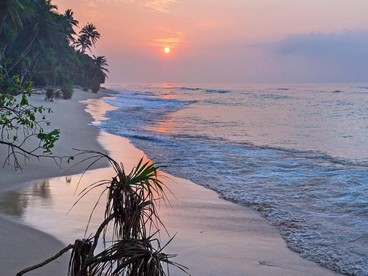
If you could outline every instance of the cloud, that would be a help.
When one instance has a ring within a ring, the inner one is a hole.
[[[144,5],[156,11],[164,13],[169,13],[172,6],[178,2],[178,0],[151,0],[147,1],[143,1],[145,2]]]
[[[284,55],[288,55],[303,56],[309,58],[340,61],[342,60],[354,62],[364,59],[367,60],[368,56],[368,32],[342,32],[340,33],[320,33],[300,34],[292,35],[287,38],[276,45],[275,49],[277,54]]]
[[[274,68],[274,75],[284,80],[314,82],[312,81],[325,82],[344,81],[348,82],[363,81],[368,81],[368,31],[342,31],[344,32],[326,33],[308,33],[291,35],[280,41],[261,45],[257,49],[261,49],[270,62],[269,67]]]
[[[101,4],[118,3],[135,3],[151,9],[158,12],[163,13],[169,13],[171,12],[171,8],[179,1],[177,0],[78,0],[79,5],[81,5],[90,8],[98,8]],[[61,2],[67,2],[69,1],[63,0],[58,0]]]
[[[171,29],[163,29],[160,31],[164,33],[161,36],[161,37],[154,39],[152,43],[151,44],[156,47],[178,47],[179,45],[183,45],[184,35],[182,32],[173,30]]]

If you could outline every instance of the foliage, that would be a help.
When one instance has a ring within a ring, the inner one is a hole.
[[[76,43],[81,36],[86,40],[88,45],[95,45],[100,36],[95,26],[90,23],[81,29],[79,33],[75,30],[79,23],[75,18],[72,10],[66,10],[64,14],[59,13],[56,6],[49,0],[0,0],[0,117],[0,144],[8,146],[9,150],[4,162],[9,162],[14,159],[15,168],[21,168],[20,157],[28,158],[32,156],[39,157],[50,154],[54,143],[59,138],[59,130],[47,132],[43,128],[49,124],[45,119],[45,113],[50,112],[47,108],[31,106],[27,101],[30,94],[30,83],[36,86],[61,87],[61,93],[48,91],[46,95],[46,100],[52,100],[62,94],[63,98],[71,99],[73,91],[73,83],[89,88],[94,87],[94,91],[106,80],[102,77],[107,72],[106,63],[102,66],[98,67],[93,57],[81,52],[77,49]],[[30,142],[36,140],[36,146],[32,148],[26,147],[26,142]],[[19,94],[21,99],[14,97]]]
[[[95,84],[95,85],[91,87],[91,91],[94,93],[97,93],[99,91],[100,87],[98,84]]]
[[[94,57],[86,54],[86,50],[91,50],[101,36],[93,24],[89,23],[77,33],[76,29],[79,23],[74,17],[73,11],[69,9],[63,14],[58,13],[57,7],[49,0],[2,0],[0,4],[0,67],[7,71],[10,78],[16,75],[21,76],[22,81],[31,81],[37,86],[62,86],[65,78],[74,83],[88,88],[97,87],[105,81],[106,63],[101,67],[96,62]]]
[[[71,98],[73,94],[73,85],[71,81],[69,80],[65,80],[63,84],[62,85],[61,90],[63,97],[63,99],[71,99]]]
[[[0,77],[0,83],[6,83],[6,88],[1,89],[3,92],[7,91],[10,93],[0,93],[0,145],[4,145],[8,147],[8,154],[5,158],[4,165],[12,160],[15,168],[22,168],[22,163],[20,158],[28,159],[30,157],[50,157],[56,160],[56,157],[50,155],[55,142],[58,140],[60,132],[57,128],[48,132],[43,128],[50,124],[46,119],[46,114],[52,111],[43,107],[36,107],[29,103],[28,98],[30,96],[31,84],[27,82],[23,87],[20,81],[19,77],[14,77],[10,80],[4,80],[4,76]],[[31,140],[36,141],[36,145],[28,146],[27,142]],[[20,94],[17,98],[13,94]]]
[[[46,93],[45,98],[46,101],[54,101],[55,97],[54,89],[50,87],[46,89]]]
[[[82,53],[85,53],[86,49],[91,50],[91,45],[95,46],[95,45],[97,41],[100,37],[100,33],[99,33],[94,25],[90,23],[87,23],[87,25],[83,27],[81,31],[79,32],[79,36],[75,44],[77,48],[79,48]]]
[[[81,191],[79,202],[83,197],[96,188],[105,187],[96,204],[98,204],[103,194],[107,193],[104,218],[93,237],[86,239],[76,240],[74,244],[69,245],[53,257],[40,264],[26,269],[18,273],[19,276],[35,269],[55,259],[68,250],[72,249],[69,265],[68,276],[119,275],[142,275],[159,276],[169,274],[168,265],[173,265],[185,272],[187,268],[170,260],[176,255],[170,255],[163,252],[165,246],[161,246],[159,241],[155,236],[159,231],[160,226],[166,229],[158,216],[156,202],[160,199],[165,199],[164,185],[157,177],[157,168],[153,163],[140,161],[137,165],[129,174],[125,174],[123,166],[107,155],[91,151],[80,154],[94,154],[85,160],[107,158],[115,171],[115,176],[110,180],[97,181]],[[96,253],[96,248],[99,242],[105,244],[102,252]],[[112,228],[112,232],[109,236],[110,246],[106,247],[107,230]]]

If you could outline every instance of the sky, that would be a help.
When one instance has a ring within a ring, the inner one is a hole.
[[[75,18],[79,20],[81,27],[88,22],[93,23],[101,34],[101,38],[92,54],[105,56],[109,64],[109,83],[159,83],[164,82],[187,83],[216,83],[220,84],[233,83],[307,83],[368,82],[368,0],[362,0],[129,0],[53,0],[62,14],[68,7],[74,11]],[[169,55],[164,52],[165,46],[171,49]]]

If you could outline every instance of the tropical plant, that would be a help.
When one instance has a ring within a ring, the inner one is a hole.
[[[64,81],[61,88],[61,92],[63,96],[63,99],[71,99],[71,98],[73,94],[73,85],[71,81],[69,80],[64,80]]]
[[[54,101],[55,97],[55,93],[53,88],[50,87],[46,89],[46,93],[45,98],[46,101]]]
[[[29,103],[28,98],[30,96],[31,84],[27,82],[23,87],[20,81],[19,77],[13,77],[10,81],[0,74],[0,84],[5,82],[7,84],[0,88],[0,144],[8,147],[8,155],[5,156],[4,165],[12,161],[15,169],[22,169],[22,159],[27,160],[31,157],[39,158],[46,157],[54,159],[57,163],[61,162],[62,157],[56,157],[51,155],[51,151],[59,137],[60,132],[57,128],[48,132],[43,127],[50,125],[46,118],[46,114],[52,111],[41,106],[37,107]],[[29,140],[37,141],[35,146],[29,146]],[[19,94],[21,95],[17,98],[10,94]]]
[[[81,30],[79,33],[79,37],[76,42],[75,45],[79,50],[81,53],[85,53],[86,49],[91,50],[91,47],[95,45],[97,41],[100,37],[100,33],[99,33],[94,25],[90,23],[87,23]]]
[[[88,38],[87,36],[82,35],[80,36],[79,36],[75,43],[76,48],[82,53],[85,53],[86,49],[90,49],[92,45],[92,43]]]
[[[79,21],[74,18],[74,14],[72,10],[71,9],[67,9],[64,14],[64,16],[66,19],[68,23],[67,26],[67,31],[70,45],[71,45],[75,43],[75,39],[74,37],[76,34],[75,30],[74,32],[74,27],[78,27]]]
[[[95,71],[95,78],[99,80],[100,83],[104,83],[107,77],[107,73],[110,71],[107,68],[108,65],[107,60],[105,56],[93,56],[93,60],[95,65],[96,70]]]
[[[94,25],[89,23],[77,33],[75,29],[79,23],[72,10],[68,9],[62,14],[58,13],[57,7],[49,0],[0,0],[0,67],[5,69],[10,78],[16,75],[20,76],[21,81],[31,81],[37,86],[61,86],[65,77],[73,83],[96,90],[103,81],[100,76],[101,82],[96,84],[97,80],[89,81],[96,73],[95,62],[93,58],[85,53],[88,48],[89,52],[101,36]],[[102,75],[107,72],[104,65],[104,69],[96,75]]]
[[[159,241],[155,236],[160,230],[160,226],[167,230],[159,218],[155,203],[161,199],[166,199],[164,185],[157,177],[157,168],[152,162],[140,160],[136,167],[132,169],[130,173],[126,174],[123,166],[107,155],[99,152],[87,151],[79,154],[93,154],[85,160],[96,159],[93,163],[102,158],[107,158],[115,172],[115,176],[110,180],[102,180],[91,184],[81,191],[80,196],[76,204],[90,192],[95,189],[104,187],[103,191],[99,197],[97,205],[103,194],[107,193],[107,200],[105,206],[104,218],[93,237],[77,240],[74,244],[70,244],[54,256],[38,265],[25,269],[16,275],[19,276],[47,264],[66,252],[72,250],[69,265],[68,276],[117,275],[127,275],[136,276],[140,275],[159,276],[169,274],[168,265],[173,265],[185,272],[187,268],[170,260],[176,255],[170,255],[163,252],[165,246],[161,246]],[[96,253],[98,243],[104,243],[104,250]],[[107,234],[112,244],[107,247],[105,242]],[[109,228],[113,231],[108,235]]]
[[[24,20],[29,17],[32,12],[33,4],[36,2],[33,0],[0,0],[0,35],[2,35],[4,31],[13,32],[23,26]]]

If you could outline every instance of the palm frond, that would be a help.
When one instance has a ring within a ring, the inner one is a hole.
[[[68,272],[67,276],[87,275],[87,269],[85,266],[91,247],[92,244],[90,240],[86,239],[82,239],[84,240],[76,240],[74,244],[69,263]]]
[[[151,236],[144,239],[133,239],[121,240],[115,243],[110,247],[89,260],[87,263],[91,275],[109,275],[113,276],[118,275],[145,276],[145,275],[150,276],[167,275],[165,270],[163,264],[172,265],[178,268],[186,273],[187,268],[186,267],[172,261],[171,260],[175,255],[166,254],[162,252],[162,249],[158,240]],[[152,244],[156,244],[156,249]]]

